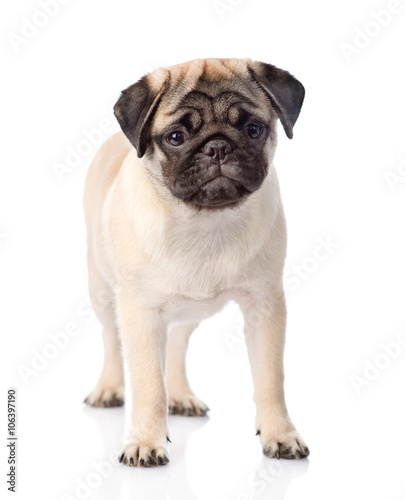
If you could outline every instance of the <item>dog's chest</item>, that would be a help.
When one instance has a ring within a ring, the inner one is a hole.
[[[245,279],[250,273],[250,268],[254,263],[257,250],[256,245],[261,243],[260,238],[254,238],[244,223],[234,217],[227,217],[224,213],[221,218],[216,214],[207,221],[197,221],[184,224],[177,223],[168,229],[160,245],[155,245],[151,254],[151,264],[149,268],[153,276],[155,288],[177,295],[191,297],[197,300],[213,299],[225,291],[243,286]]]
[[[190,233],[186,234],[182,233],[171,240],[171,244],[160,247],[155,253],[153,260],[153,269],[152,273],[156,288],[175,294],[194,298],[198,300],[212,299],[225,290],[237,287],[242,279],[247,257],[241,247],[227,240],[226,235],[209,235]]]

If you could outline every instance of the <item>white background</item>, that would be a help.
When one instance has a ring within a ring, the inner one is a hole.
[[[404,499],[405,346],[392,344],[405,329],[405,189],[404,96],[405,1],[397,1],[396,12],[377,26],[372,13],[394,7],[386,0],[301,1],[261,0],[140,1],[70,0],[47,21],[37,0],[2,3],[1,153],[0,182],[1,359],[1,494],[13,498],[6,485],[7,387],[18,388],[18,499],[167,499],[176,500],[329,499]],[[250,373],[241,333],[242,319],[233,305],[201,326],[192,339],[188,360],[191,384],[212,409],[208,418],[170,417],[171,464],[149,470],[129,469],[108,458],[120,450],[128,423],[128,409],[91,409],[81,403],[96,381],[103,361],[100,327],[87,306],[86,246],[81,200],[86,169],[98,146],[90,145],[76,160],[76,165],[59,180],[54,169],[55,163],[66,164],[68,152],[86,149],[85,134],[107,123],[116,130],[112,109],[120,91],[156,66],[172,64],[200,57],[251,57],[290,70],[306,86],[306,99],[291,142],[281,132],[276,160],[288,224],[289,242],[286,269],[286,290],[289,312],[285,361],[287,401],[291,417],[311,448],[309,459],[293,462],[264,458],[255,432]],[[48,335],[63,331],[70,322],[81,329],[58,349]],[[44,23],[26,42],[14,41],[28,22]],[[314,260],[320,240],[333,244],[321,262]],[[341,43],[351,44],[357,51],[345,57]],[[34,365],[38,369],[24,378],[21,373]],[[358,30],[374,35],[367,41]],[[297,279],[297,265],[306,273]]]

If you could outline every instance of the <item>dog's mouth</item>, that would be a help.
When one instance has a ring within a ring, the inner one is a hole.
[[[197,190],[191,195],[184,199],[185,202],[190,203],[201,208],[218,209],[237,205],[251,193],[242,183],[221,174],[199,186]]]

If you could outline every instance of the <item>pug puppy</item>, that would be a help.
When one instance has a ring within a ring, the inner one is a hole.
[[[167,414],[205,415],[209,407],[192,392],[186,376],[185,359],[189,337],[201,321],[221,310],[229,300],[237,301],[244,315],[246,341],[254,384],[254,399],[257,407],[256,428],[266,456],[279,458],[296,459],[308,456],[309,450],[288,416],[283,391],[283,352],[285,337],[286,311],[283,287],[283,268],[286,252],[286,229],[278,182],[273,162],[277,141],[277,118],[290,139],[304,99],[304,87],[291,74],[272,65],[245,59],[204,59],[155,70],[124,90],[114,108],[115,115],[122,129],[101,147],[89,169],[85,185],[84,204],[88,236],[89,287],[92,304],[102,325],[105,354],[104,366],[96,387],[85,400],[88,405],[99,407],[121,406],[124,402],[123,360],[127,362],[132,394],[132,428],[120,459],[123,464],[143,467],[166,464],[169,460]]]

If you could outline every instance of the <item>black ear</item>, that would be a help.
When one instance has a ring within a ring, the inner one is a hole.
[[[138,157],[142,157],[146,150],[148,130],[159,104],[161,98],[166,88],[166,81],[158,92],[153,92],[149,85],[147,76],[143,76],[140,80],[123,91],[120,97],[114,107],[114,113],[120,125],[121,129],[136,149]]]
[[[254,62],[250,64],[249,71],[253,80],[263,89],[269,99],[281,122],[288,138],[292,139],[293,135],[293,127],[300,113],[305,94],[305,90],[302,84],[288,72],[266,63],[258,62]]]

